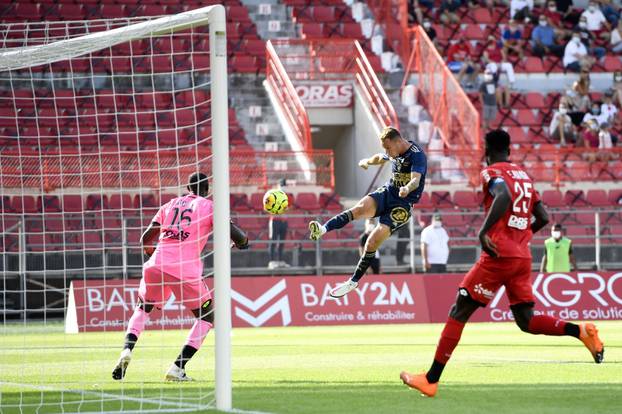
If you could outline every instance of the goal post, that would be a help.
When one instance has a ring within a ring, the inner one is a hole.
[[[140,274],[137,258],[142,255],[136,237],[153,216],[153,208],[165,203],[165,195],[183,192],[189,172],[208,171],[214,207],[212,250],[202,261],[213,267],[215,307],[214,372],[215,392],[209,399],[199,391],[190,402],[162,387],[152,393],[160,398],[149,402],[149,392],[131,390],[122,385],[119,396],[106,390],[64,390],[48,384],[18,384],[17,373],[0,386],[17,388],[22,394],[15,406],[0,393],[0,404],[30,412],[43,407],[64,412],[88,410],[89,404],[111,404],[108,412],[131,412],[135,410],[177,412],[214,408],[232,410],[231,373],[231,337],[228,91],[225,6],[214,5],[169,16],[75,22],[39,22],[11,24],[1,27],[3,48],[0,52],[0,202],[0,248],[7,251],[2,270],[5,281],[0,302],[6,313],[3,321],[5,333],[14,326],[31,333],[30,322],[43,320],[42,332],[48,331],[48,316],[63,311],[47,300],[49,292],[68,292],[72,280],[87,283],[93,274],[100,275],[103,292],[118,281],[126,282],[128,261],[133,263],[132,277]],[[23,341],[0,342],[0,355],[13,344],[24,354],[38,346],[24,335]],[[6,281],[24,271],[37,275],[23,291]],[[72,262],[82,249],[82,268],[47,269],[50,262]],[[103,339],[102,347],[122,345],[123,331],[117,331],[113,339]],[[59,402],[44,401],[43,392],[60,392]],[[29,403],[25,395],[35,390],[42,392],[39,401]],[[31,308],[25,297],[33,292],[39,295]],[[40,366],[37,378],[56,375]],[[42,270],[31,270],[30,258],[42,263]],[[154,194],[154,205],[146,204],[143,193]],[[24,382],[35,377],[24,368]],[[128,242],[135,255],[127,259]],[[23,296],[25,300],[12,302],[9,298]],[[68,297],[52,303],[69,304]],[[76,319],[86,311],[78,307]],[[134,47],[141,42],[145,43],[140,51]],[[125,310],[125,323],[132,313]],[[130,205],[123,201],[131,196]],[[110,220],[111,212],[119,215]]]

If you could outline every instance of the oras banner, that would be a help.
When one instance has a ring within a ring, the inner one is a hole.
[[[232,282],[232,318],[234,327],[338,325],[361,324],[445,322],[463,275],[447,274],[441,275],[370,275],[363,278],[357,290],[340,299],[330,298],[329,291],[348,276],[325,276],[233,277]],[[622,319],[622,272],[578,272],[576,273],[534,274],[533,287],[537,310],[560,318],[572,320],[583,319],[605,320],[610,319]],[[101,280],[75,281],[71,283],[66,322],[66,332],[113,330],[123,330],[137,302],[138,279],[105,281]],[[152,311],[147,327],[153,329],[170,329],[189,328],[194,319],[190,311],[185,309],[172,296],[162,308]],[[513,321],[503,287],[487,307],[476,312],[472,321]],[[218,298],[214,302],[218,307]]]
[[[307,108],[319,108],[342,107],[348,107],[352,106],[354,96],[352,83],[321,81],[314,82],[296,83],[295,88],[303,104]]]

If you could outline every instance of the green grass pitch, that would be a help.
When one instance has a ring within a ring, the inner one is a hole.
[[[404,386],[399,379],[400,370],[423,371],[429,366],[442,325],[395,325],[371,326],[237,329],[232,332],[233,352],[234,408],[241,410],[269,413],[504,413],[622,413],[622,322],[599,322],[598,326],[606,348],[604,364],[596,365],[583,345],[574,338],[534,336],[522,333],[512,324],[469,324],[443,378],[436,399],[425,398]],[[203,348],[187,366],[188,375],[196,379],[194,383],[176,384],[163,382],[164,373],[176,356],[186,336],[186,331],[145,331],[134,352],[134,357],[124,382],[114,382],[109,375],[119,354],[123,336],[122,332],[64,335],[61,324],[41,325],[6,325],[0,331],[0,410],[2,414],[23,413],[166,412],[187,412],[211,401],[214,384],[213,333],[209,335]]]

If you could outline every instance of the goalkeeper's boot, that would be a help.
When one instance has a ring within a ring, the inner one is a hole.
[[[189,381],[193,381],[193,379],[187,376],[184,369],[180,368],[175,364],[173,364],[169,369],[165,377],[166,381],[184,382]]]
[[[411,374],[405,371],[400,372],[400,377],[404,384],[405,384],[411,388],[418,390],[423,396],[434,397],[436,394],[438,386],[438,383],[429,383],[425,374],[426,373],[419,374],[417,375]]]
[[[604,345],[600,339],[598,335],[598,331],[595,325],[591,323],[583,323],[579,325],[580,331],[580,336],[579,338],[588,349],[592,355],[596,363],[601,363],[604,358]]]
[[[345,295],[358,287],[358,282],[352,281],[351,279],[333,288],[329,293],[331,297],[338,298],[345,296]]]
[[[310,235],[310,239],[313,240],[319,240],[322,236],[322,235],[326,233],[326,229],[322,224],[317,221],[311,221],[309,224]]]
[[[112,373],[112,378],[116,380],[120,380],[124,378],[127,368],[131,360],[131,351],[129,348],[125,348],[121,353],[120,357]]]

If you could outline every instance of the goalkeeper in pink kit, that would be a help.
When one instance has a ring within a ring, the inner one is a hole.
[[[174,294],[176,299],[194,314],[196,320],[178,357],[166,374],[166,379],[172,381],[185,381],[192,380],[185,374],[185,365],[200,348],[205,337],[213,325],[213,306],[211,294],[202,278],[203,266],[201,255],[213,226],[213,202],[206,198],[209,187],[207,175],[196,172],[189,177],[188,186],[189,194],[175,198],[162,206],[141,238],[141,242],[145,252],[150,258],[143,266],[143,275],[140,283],[138,304],[128,324],[123,351],[112,373],[113,379],[118,380],[123,378],[131,358],[132,351],[154,307],[161,307]],[[231,237],[237,248],[248,249],[248,240],[244,232],[231,222]],[[157,247],[152,247],[157,239]]]

